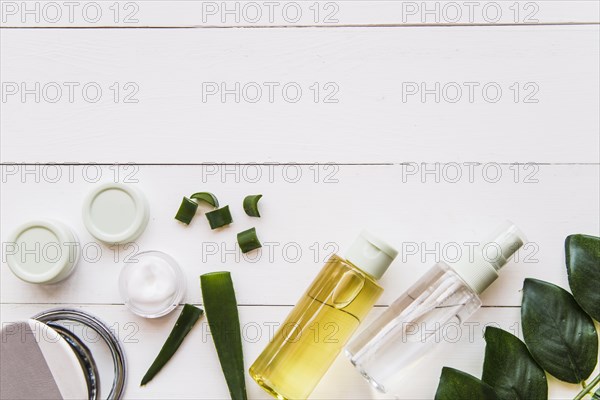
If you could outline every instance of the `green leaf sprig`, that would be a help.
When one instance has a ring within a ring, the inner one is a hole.
[[[447,367],[443,367],[438,388],[435,395],[435,400],[451,400],[466,399],[489,400],[498,400],[496,393],[492,387],[473,376],[452,368]]]
[[[566,238],[565,245],[565,252],[568,277],[571,290],[575,299],[587,314],[597,321],[600,321],[600,289],[598,285],[600,281],[600,240],[596,237],[585,235],[571,235]]]
[[[598,337],[592,318],[582,310],[572,295],[565,290],[551,283],[529,278],[524,283],[521,313],[524,339],[533,358],[550,374],[563,381],[571,383],[580,383],[589,377],[593,371],[597,361],[598,349]]]
[[[548,395],[548,388],[547,379],[543,369],[539,366],[529,352],[526,345],[518,338],[510,333],[498,328],[487,326],[484,335],[486,343],[485,354],[482,376],[482,381],[492,386],[500,399],[546,399]]]

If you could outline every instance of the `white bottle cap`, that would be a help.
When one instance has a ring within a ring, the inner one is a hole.
[[[84,203],[83,210],[83,220],[88,231],[98,240],[112,244],[120,244],[134,241],[145,229],[149,219],[149,207],[146,199],[142,192],[133,186],[114,183],[108,183],[98,187],[89,194]]]
[[[463,255],[459,261],[455,263],[449,263],[452,267],[459,275],[476,293],[480,294],[498,278],[498,271],[507,263],[510,258],[527,240],[525,236],[518,227],[508,220],[491,235],[489,240],[484,241],[473,247],[474,251],[463,252]]]
[[[346,259],[377,280],[381,278],[397,255],[398,251],[390,245],[366,231],[362,231],[351,247],[347,250]]]
[[[6,257],[7,263],[13,273],[22,280],[30,283],[45,284],[56,283],[68,277],[74,269],[79,259],[80,247],[77,238],[71,229],[58,221],[50,220],[35,220],[24,224],[17,228],[8,239],[6,246]]]

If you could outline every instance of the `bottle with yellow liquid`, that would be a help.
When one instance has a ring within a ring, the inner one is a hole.
[[[280,399],[306,399],[311,393],[343,348],[360,323],[373,306],[384,290],[377,282],[385,272],[398,253],[394,248],[364,230],[349,250],[345,259],[337,255],[332,255],[313,282],[275,334],[272,340],[250,368],[250,375],[264,389],[274,397]]]

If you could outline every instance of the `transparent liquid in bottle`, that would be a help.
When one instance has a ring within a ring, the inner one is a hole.
[[[441,262],[435,265],[406,292],[399,298],[372,324],[353,339],[345,350],[352,363],[371,384],[380,391],[385,392],[399,379],[402,370],[420,360],[428,349],[444,339],[440,333],[449,324],[460,324],[471,316],[482,304],[478,296],[447,264]]]

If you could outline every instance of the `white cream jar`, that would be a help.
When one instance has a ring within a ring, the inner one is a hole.
[[[147,318],[156,318],[167,314],[179,304],[183,297],[185,290],[185,281],[182,273],[176,261],[168,255],[159,251],[146,251],[138,254],[125,264],[120,274],[119,281],[119,287],[122,298],[126,306],[137,315]]]

